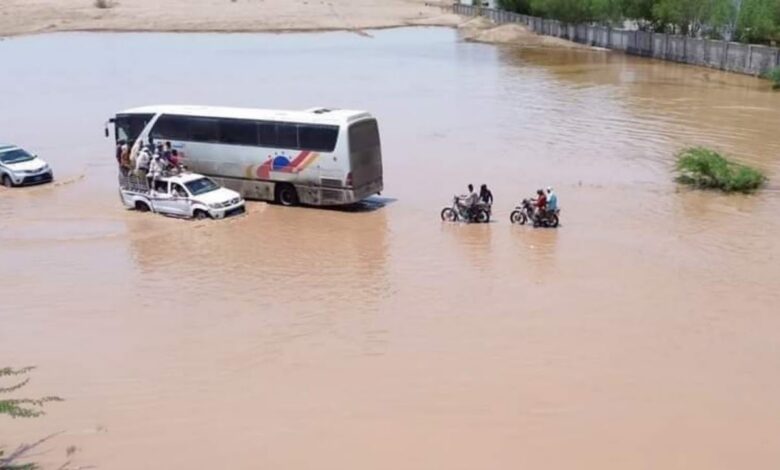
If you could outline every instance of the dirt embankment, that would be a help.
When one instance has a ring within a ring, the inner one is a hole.
[[[563,39],[549,36],[540,35],[531,31],[525,26],[518,24],[508,24],[498,25],[483,17],[477,17],[457,25],[461,35],[466,40],[477,42],[501,44],[509,44],[524,47],[549,48],[586,49],[593,49],[590,47]]]
[[[422,0],[0,0],[0,36],[59,31],[208,31],[221,32],[350,30],[359,31],[363,29],[413,25],[455,26],[463,21],[462,17],[447,12],[436,4]]]

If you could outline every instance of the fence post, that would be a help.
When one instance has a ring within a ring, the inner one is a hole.
[[[730,42],[731,41],[724,41],[724,46],[720,69],[722,70],[726,70],[726,66],[728,57],[728,53]]]
[[[664,60],[668,60],[669,52],[669,34],[667,33],[662,33],[664,37],[664,45],[663,58]]]
[[[753,47],[750,43],[748,46],[748,51],[745,62],[746,62],[745,69],[744,73],[750,73],[751,69],[752,61],[752,50]]]

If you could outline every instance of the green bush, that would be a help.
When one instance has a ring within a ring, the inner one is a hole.
[[[751,192],[761,187],[767,179],[762,172],[756,169],[730,161],[715,151],[701,147],[685,149],[679,153],[676,166],[678,173],[677,181],[699,188],[710,189],[719,189],[726,192],[741,192],[746,193]]]
[[[773,88],[776,90],[780,90],[780,66],[778,66],[766,73],[766,78],[773,82]]]

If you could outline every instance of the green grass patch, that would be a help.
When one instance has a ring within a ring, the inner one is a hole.
[[[739,192],[748,193],[759,189],[767,180],[766,176],[759,170],[729,160],[715,151],[700,147],[685,149],[678,154],[676,168],[678,172],[677,182],[704,189],[717,189],[727,192]]]

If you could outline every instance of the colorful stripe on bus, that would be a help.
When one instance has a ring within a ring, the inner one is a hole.
[[[319,152],[303,151],[292,159],[282,153],[272,156],[269,155],[268,160],[259,166],[255,165],[248,168],[248,176],[263,179],[271,179],[273,173],[295,174],[304,170],[312,164],[319,156]]]

